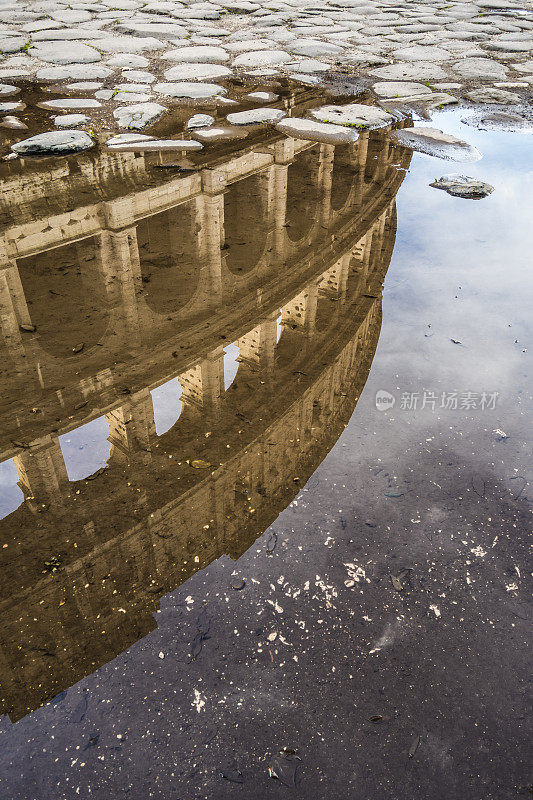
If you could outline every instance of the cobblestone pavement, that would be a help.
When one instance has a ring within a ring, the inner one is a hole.
[[[225,95],[224,80],[236,74],[264,81],[283,75],[311,84],[322,82],[332,75],[359,76],[365,86],[373,86],[380,101],[437,93],[432,99],[434,105],[463,100],[473,103],[508,105],[526,104],[526,116],[533,80],[533,5],[523,0],[480,0],[476,3],[397,0],[317,0],[313,3],[296,0],[275,0],[267,5],[245,0],[222,0],[218,2],[195,2],[191,0],[99,0],[71,3],[48,0],[39,2],[5,2],[0,5],[0,75],[3,113],[13,115],[20,109],[9,82],[27,80],[61,87],[67,94],[84,94],[80,101],[57,107],[70,115],[54,123],[60,127],[78,127],[90,123],[90,113],[102,105],[147,104],[140,128],[184,97],[205,99]],[[116,115],[119,128],[131,127],[128,113]],[[18,119],[11,115],[3,127],[15,127]]]

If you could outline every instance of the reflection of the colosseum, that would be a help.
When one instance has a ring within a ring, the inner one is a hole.
[[[1,408],[3,461],[13,458],[25,501],[0,522],[2,587],[0,598],[0,711],[16,720],[110,659],[156,626],[153,615],[159,597],[223,554],[239,557],[290,501],[339,436],[363,388],[380,332],[381,288],[394,243],[396,194],[409,156],[389,143],[384,132],[361,136],[356,146],[317,145],[278,137],[261,148],[245,148],[218,164],[99,204],[7,228],[1,291],[5,390]],[[70,480],[59,438],[94,419],[108,426],[110,449],[105,468],[83,480]],[[178,420],[157,436],[153,398],[161,388],[174,387]],[[232,341],[238,348],[238,371],[230,386],[224,389],[224,347]],[[49,574],[44,565],[54,556],[61,568]],[[20,323],[37,325],[36,333],[20,331]]]

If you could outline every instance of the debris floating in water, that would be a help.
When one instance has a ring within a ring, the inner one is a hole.
[[[297,751],[286,747],[281,749],[278,753],[272,760],[269,766],[269,777],[276,779],[289,788],[294,788],[296,785],[296,776],[297,762],[302,760],[297,754]]]
[[[233,783],[242,784],[244,783],[244,778],[242,773],[239,769],[233,768],[229,768],[227,769],[221,769],[219,773],[221,777]]]

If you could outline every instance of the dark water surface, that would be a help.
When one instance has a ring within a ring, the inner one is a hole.
[[[530,136],[480,131],[461,123],[462,112],[445,112],[430,124],[466,139],[483,153],[482,161],[464,166],[418,154],[391,142],[385,130],[362,134],[354,147],[290,140],[270,131],[220,150],[189,171],[163,170],[152,155],[102,153],[3,166],[2,226],[7,242],[1,288],[2,328],[0,599],[0,797],[12,800],[95,798],[182,800],[277,797],[502,800],[531,795],[527,728],[529,574],[526,552],[532,501],[531,387],[533,180]],[[494,194],[477,202],[452,197],[427,185],[436,177],[464,171],[494,185]],[[278,756],[283,747],[294,749],[302,761]]]

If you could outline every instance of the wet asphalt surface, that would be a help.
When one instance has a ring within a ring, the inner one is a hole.
[[[105,666],[14,726],[4,717],[0,724],[2,795],[14,800],[79,797],[184,800],[279,797],[502,800],[531,796],[529,698],[528,602],[531,590],[526,547],[531,524],[531,393],[528,345],[530,326],[527,281],[528,232],[523,201],[532,184],[524,164],[528,146],[521,140],[511,156],[505,135],[476,134],[487,155],[474,172],[496,185],[495,197],[476,203],[456,199],[424,187],[443,165],[423,156],[416,159],[398,197],[398,237],[385,287],[381,338],[366,387],[341,437],[294,501],[236,563],[225,555],[161,600],[155,630]],[[378,411],[374,399],[379,389],[395,394],[395,408]],[[439,409],[441,393],[459,392],[458,409]],[[498,392],[494,408],[480,408],[481,392]],[[417,409],[402,408],[403,393],[420,395]],[[283,746],[297,751],[298,758],[272,760]],[[424,390],[435,392],[435,407],[420,408]],[[460,407],[466,391],[476,394],[476,408]],[[269,778],[269,764],[283,779]]]

